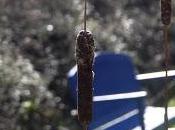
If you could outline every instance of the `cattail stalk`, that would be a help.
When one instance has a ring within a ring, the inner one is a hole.
[[[76,58],[78,69],[78,98],[77,98],[78,118],[81,124],[83,125],[84,129],[86,129],[92,118],[92,106],[93,90],[93,86],[92,88],[93,82],[93,71],[92,71],[94,56],[94,42],[92,34],[88,31],[83,31],[80,31],[77,37],[76,52]]]
[[[165,99],[165,111],[164,118],[165,130],[168,130],[168,70],[169,66],[170,52],[169,37],[168,39],[169,30],[171,22],[172,9],[171,0],[161,0],[161,19],[163,26],[164,24],[164,30],[163,28],[164,32],[163,31],[164,35],[164,47],[165,61],[164,59],[165,64],[166,78],[166,83],[164,91],[165,91],[164,95]]]
[[[165,130],[168,130],[168,85],[169,81],[168,74],[169,65],[170,55],[170,46],[168,36],[169,29],[166,27],[164,29],[164,58],[165,56],[164,62],[165,66],[166,78],[164,91],[165,105],[165,111],[164,118]]]

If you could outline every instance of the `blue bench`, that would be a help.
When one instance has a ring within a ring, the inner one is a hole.
[[[139,83],[136,79],[133,65],[130,58],[126,55],[122,54],[104,53],[96,54],[93,70],[95,74],[93,87],[94,87],[93,117],[91,124],[89,126],[89,130],[131,130],[138,126],[143,130],[144,130],[144,122],[143,118],[145,106],[144,105],[144,96],[145,96]],[[74,103],[76,103],[76,99],[77,95],[76,93],[77,81],[77,69],[75,65],[70,71],[68,75],[69,87],[72,98]]]

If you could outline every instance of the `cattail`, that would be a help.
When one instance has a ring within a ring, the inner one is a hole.
[[[171,22],[171,17],[172,9],[171,4],[171,0],[161,0],[161,19],[163,24],[165,25],[169,25]]]
[[[80,31],[77,37],[76,52],[77,63],[78,69],[78,106],[77,104],[78,110],[78,118],[80,122],[84,125],[88,125],[90,123],[92,116],[92,107],[93,89],[92,85],[93,83],[93,73],[92,69],[94,57],[94,42],[92,34],[88,31],[87,31],[81,30],[83,31]]]

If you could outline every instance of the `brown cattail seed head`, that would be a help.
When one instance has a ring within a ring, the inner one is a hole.
[[[78,99],[77,103],[78,111],[78,117],[80,122],[85,125],[89,124],[90,120],[91,122],[92,114],[92,106],[93,88],[92,86],[93,82],[93,74],[92,69],[94,57],[94,42],[92,34],[88,31],[80,31],[77,37],[76,52],[77,63],[78,69]]]
[[[163,24],[165,25],[169,25],[171,22],[171,17],[172,9],[171,4],[171,0],[161,0],[161,19]]]

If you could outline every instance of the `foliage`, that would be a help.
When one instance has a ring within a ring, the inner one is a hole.
[[[60,1],[54,1],[54,4],[48,0],[36,1],[31,0],[29,1],[12,1],[9,0],[5,1],[0,1],[1,10],[0,19],[0,46],[1,50],[0,61],[0,77],[1,91],[0,102],[1,106],[0,123],[0,129],[17,130],[36,130],[40,129],[47,130],[63,130],[74,129],[79,130],[73,119],[71,118],[68,106],[65,103],[64,95],[67,93],[65,88],[66,84],[65,77],[66,77],[65,66],[70,59],[65,59],[66,56],[70,57],[69,51],[71,51],[68,43],[73,41],[72,37],[73,33],[71,33],[72,21],[70,21],[74,15],[76,17],[76,10],[72,9],[72,4],[66,5]],[[55,14],[58,17],[52,17],[52,7]],[[68,21],[69,19],[70,25],[64,22],[64,20]],[[57,90],[53,93],[48,89]],[[52,80],[53,80],[57,83],[53,85]],[[48,28],[53,26],[53,30]],[[68,32],[72,35],[68,36]],[[61,8],[57,8],[58,5]],[[55,77],[57,77],[55,81]]]
[[[60,97],[54,97],[52,93],[48,91],[47,86],[46,88],[47,83],[34,68],[30,61],[30,60],[24,58],[13,50],[9,46],[6,42],[1,42],[0,57],[0,85],[1,83],[0,90],[0,107],[1,105],[0,112],[1,112],[0,119],[0,129],[16,130],[20,129],[25,130],[29,129],[36,130],[39,128],[45,130],[51,129],[55,129],[58,127],[64,127],[64,125],[67,125],[72,122],[69,119],[65,120],[62,115],[67,113],[63,111],[65,106],[62,102]],[[63,124],[63,118],[65,122]]]

